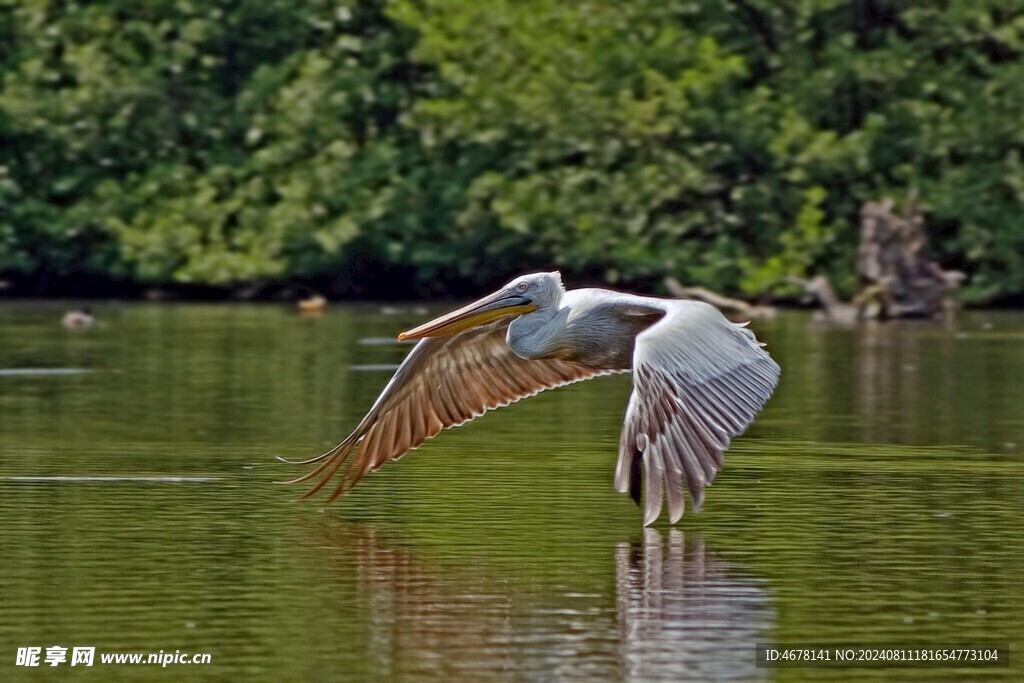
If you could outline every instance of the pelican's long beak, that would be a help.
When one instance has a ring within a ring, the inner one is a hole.
[[[536,310],[538,306],[525,297],[508,289],[503,289],[455,311],[397,335],[399,341],[420,339],[428,337],[447,336],[484,324],[505,316],[523,314]]]

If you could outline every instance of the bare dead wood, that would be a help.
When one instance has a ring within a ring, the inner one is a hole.
[[[866,202],[860,212],[860,240],[855,263],[859,287],[857,295],[849,302],[842,300],[826,277],[819,275],[809,279],[794,277],[783,278],[781,282],[798,285],[822,305],[822,320],[850,325],[857,320],[918,317],[936,317],[955,308],[955,291],[966,276],[963,272],[943,270],[939,264],[924,257],[927,242],[922,211],[916,192],[912,190],[908,195],[902,216],[894,212],[894,203],[889,197],[880,202]],[[754,305],[742,300],[725,296],[702,287],[686,287],[670,276],[664,280],[667,289],[675,297],[704,301],[728,313],[747,318],[769,317],[776,312],[773,307]]]
[[[892,199],[865,203],[860,212],[860,242],[856,259],[856,269],[860,290],[854,302],[862,317],[896,318],[907,317],[935,317],[956,306],[953,294],[965,276],[957,271],[945,271],[937,263],[926,258],[927,237],[924,231],[924,219],[917,193],[912,190],[908,195],[902,216],[895,213]]]
[[[824,276],[817,276],[809,280],[795,277],[784,278],[787,283],[801,285],[806,292],[816,297],[823,307],[824,318],[832,322],[851,323],[858,319],[878,319],[920,317],[936,317],[955,308],[954,292],[966,275],[957,271],[945,271],[936,263],[925,258],[927,243],[923,216],[916,192],[911,191],[907,198],[902,216],[894,213],[894,202],[888,198],[880,202],[865,202],[860,213],[860,240],[855,263],[859,289],[852,302],[843,302]]]
[[[857,307],[853,304],[842,301],[826,277],[820,275],[810,279],[791,277],[784,278],[785,282],[803,287],[806,292],[817,300],[822,305],[822,312],[821,319],[831,322],[842,324],[851,324],[859,317]]]
[[[758,318],[769,318],[775,314],[775,309],[770,306],[755,305],[739,299],[728,297],[702,287],[690,287],[682,285],[679,281],[672,277],[667,277],[664,281],[665,286],[671,295],[677,298],[698,300],[712,305],[727,313],[732,313],[749,319]]]

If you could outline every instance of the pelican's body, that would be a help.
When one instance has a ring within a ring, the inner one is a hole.
[[[539,273],[518,277],[493,295],[400,335],[398,339],[420,339],[356,429],[339,446],[305,463],[324,461],[296,482],[322,476],[308,496],[320,489],[348,461],[347,471],[331,496],[332,500],[389,459],[397,459],[443,429],[456,426],[493,409],[547,389],[609,373],[634,371],[634,388],[625,416],[615,477],[616,490],[630,493],[639,504],[642,479],[646,490],[644,524],[655,521],[666,497],[672,523],[684,514],[684,486],[699,508],[705,489],[720,468],[730,439],[743,431],[771,395],[781,370],[748,330],[727,320],[716,308],[701,302],[650,298],[599,289],[564,290],[559,273]]]

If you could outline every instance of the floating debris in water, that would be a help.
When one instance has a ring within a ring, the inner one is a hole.
[[[0,368],[0,376],[48,376],[71,375],[83,374],[92,372],[95,370],[84,368],[8,368],[6,369]]]
[[[356,342],[360,345],[369,346],[397,345],[402,344],[412,344],[416,343],[416,340],[399,341],[394,337],[370,337],[360,339]]]
[[[326,307],[328,302],[326,298],[317,294],[302,299],[296,302],[296,306],[299,312],[305,314],[318,314],[323,312]]]
[[[90,327],[95,323],[95,318],[89,308],[79,308],[67,312],[62,319],[62,325],[68,329],[82,329]]]
[[[393,315],[404,315],[408,314],[421,315],[427,315],[427,309],[423,306],[408,307],[384,306],[379,309],[381,314],[390,316]]]

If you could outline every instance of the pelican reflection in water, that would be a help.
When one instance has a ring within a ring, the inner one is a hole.
[[[399,340],[419,340],[353,433],[330,451],[298,464],[319,463],[313,470],[289,483],[320,479],[303,497],[314,495],[345,465],[329,501],[353,487],[365,474],[419,446],[445,428],[457,426],[494,409],[548,389],[607,374],[633,371],[633,388],[622,429],[614,481],[616,490],[629,493],[639,505],[644,488],[644,525],[657,519],[665,500],[673,524],[684,515],[684,487],[698,510],[732,437],[742,433],[770,397],[781,371],[750,330],[727,320],[716,308],[702,302],[651,298],[598,289],[564,290],[559,272],[522,275],[487,297],[399,335]]]
[[[308,595],[310,616],[322,625],[308,645],[315,651],[338,649],[333,634],[354,629],[353,622],[367,625],[360,638],[348,639],[346,645],[359,660],[379,667],[376,679],[468,681],[515,680],[599,681],[759,680],[753,652],[756,642],[768,640],[776,615],[761,579],[742,566],[719,557],[696,531],[647,529],[627,540],[606,538],[595,550],[589,537],[581,554],[567,553],[544,565],[543,577],[523,582],[523,566],[511,560],[517,546],[498,543],[486,549],[447,545],[444,552],[420,547],[397,529],[331,519],[318,524],[304,523],[303,564],[317,590]],[[614,582],[603,579],[614,564]],[[603,583],[593,584],[596,566]]]

